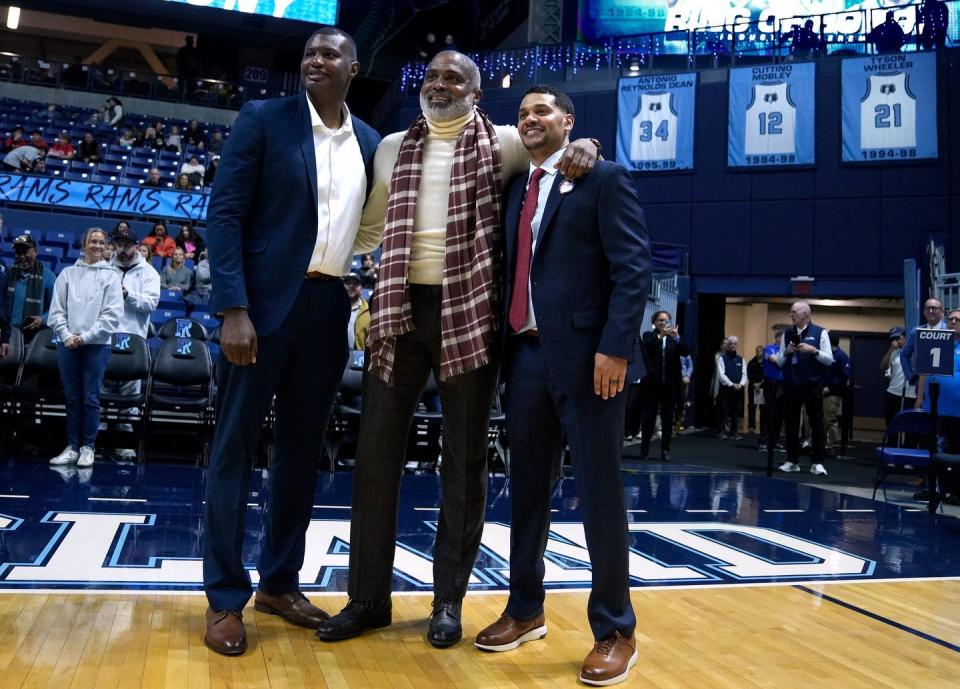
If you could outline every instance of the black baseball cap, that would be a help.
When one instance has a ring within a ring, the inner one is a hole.
[[[15,250],[20,246],[37,249],[37,243],[33,236],[28,234],[24,234],[16,237],[13,241],[13,246]]]
[[[363,283],[360,276],[356,271],[352,271],[342,278],[344,282],[351,281],[355,281],[358,283]]]
[[[135,244],[139,242],[139,240],[135,232],[128,227],[122,227],[115,230],[112,234],[111,238],[114,243],[118,244],[122,241],[128,241]]]

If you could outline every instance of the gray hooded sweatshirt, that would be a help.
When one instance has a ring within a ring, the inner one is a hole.
[[[72,335],[80,335],[85,345],[109,344],[111,335],[116,331],[124,310],[124,306],[119,274],[105,261],[87,265],[81,257],[74,265],[64,268],[56,279],[53,300],[49,310],[47,323],[63,342]]]

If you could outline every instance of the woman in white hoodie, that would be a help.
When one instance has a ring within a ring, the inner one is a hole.
[[[123,297],[119,274],[103,259],[107,238],[106,232],[99,228],[90,228],[83,238],[83,257],[73,265],[62,270],[54,285],[54,296],[48,315],[48,326],[56,332],[58,362],[65,395],[68,445],[59,455],[50,460],[51,465],[76,464],[81,467],[90,467],[94,460],[94,445],[100,417],[100,388],[110,352],[110,340],[123,314]]]

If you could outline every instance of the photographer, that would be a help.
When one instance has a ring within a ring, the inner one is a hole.
[[[107,239],[106,231],[92,227],[83,238],[83,258],[61,271],[55,283],[53,300],[47,322],[57,335],[57,358],[65,396],[68,445],[60,454],[50,460],[53,466],[76,463],[78,467],[90,467],[94,460],[94,446],[100,417],[100,391],[104,373],[110,354],[109,342],[123,315],[124,304],[120,276],[102,257]]]
[[[823,388],[828,368],[834,360],[828,330],[810,322],[810,306],[804,302],[797,302],[790,308],[790,316],[793,327],[784,331],[776,359],[783,372],[784,412],[788,461],[780,466],[779,470],[785,472],[799,472],[800,440],[799,436],[801,410],[805,408],[810,425],[812,437],[812,455],[810,473],[825,476],[827,472],[823,465],[825,453],[825,435],[823,415]]]
[[[647,459],[658,413],[661,420],[661,435],[660,452],[662,461],[669,461],[674,414],[678,400],[682,393],[683,380],[680,357],[689,354],[689,350],[680,340],[678,329],[671,321],[671,314],[665,311],[657,311],[652,318],[653,329],[644,333],[642,337],[643,354],[647,372],[641,382],[641,392],[643,408],[641,436],[641,459]]]
[[[53,297],[55,280],[53,272],[45,268],[42,262],[37,260],[38,253],[36,241],[31,235],[22,235],[15,238],[13,245],[15,256],[14,264],[8,271],[6,288],[0,296],[4,302],[4,310],[9,326],[13,325],[21,328],[25,344],[29,343],[42,328]],[[9,332],[5,332],[5,337],[9,337]]]

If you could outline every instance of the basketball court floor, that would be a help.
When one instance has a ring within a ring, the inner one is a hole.
[[[404,477],[395,576],[394,625],[353,640],[327,645],[273,617],[245,610],[250,650],[241,658],[223,658],[202,645],[204,601],[200,586],[204,471],[190,467],[99,462],[91,469],[52,469],[41,463],[7,460],[0,468],[0,688],[221,687],[574,687],[581,661],[592,645],[585,611],[590,572],[573,480],[565,480],[557,487],[546,565],[548,636],[509,653],[483,654],[472,647],[473,636],[502,612],[508,586],[510,484],[502,477],[492,478],[482,550],[464,607],[464,641],[449,650],[433,649],[424,638],[431,597],[431,544],[439,501],[438,476]],[[687,689],[776,687],[925,688],[960,686],[960,520],[778,479],[678,465],[654,465],[624,474],[633,542],[631,569],[640,661],[625,686]],[[329,612],[344,606],[349,546],[349,472],[320,476],[301,581],[309,597]],[[263,473],[257,472],[250,486],[246,556],[252,570],[257,557],[260,514],[270,505]]]

